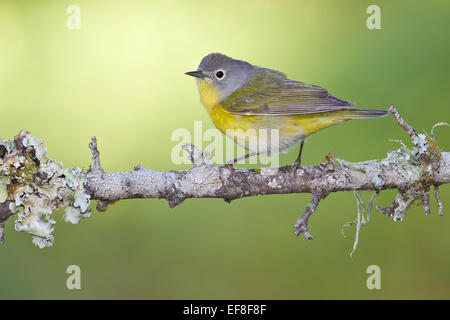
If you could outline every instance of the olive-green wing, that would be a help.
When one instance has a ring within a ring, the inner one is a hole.
[[[354,104],[337,98],[329,94],[328,91],[320,87],[286,79],[283,75],[274,73],[267,79],[267,74],[263,75],[257,75],[239,90],[238,90],[222,102],[224,109],[230,113],[246,115],[286,115],[316,113],[333,111],[351,108]]]

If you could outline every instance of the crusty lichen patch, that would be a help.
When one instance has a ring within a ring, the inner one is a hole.
[[[424,134],[414,134],[412,137],[413,148],[409,150],[404,143],[399,141],[402,147],[397,150],[388,152],[387,157],[380,162],[386,167],[394,163],[397,167],[399,172],[406,182],[407,187],[400,190],[391,206],[384,208],[377,207],[377,210],[382,212],[388,215],[395,221],[404,219],[407,211],[411,204],[417,200],[422,201],[426,213],[429,214],[428,193],[436,171],[439,166],[441,158],[441,151],[434,138],[428,137]]]
[[[0,203],[11,201],[9,207],[12,212],[17,213],[17,218],[15,222],[15,230],[31,233],[33,243],[41,248],[52,245],[54,240],[52,233],[54,229],[55,221],[52,217],[52,211],[66,206],[64,220],[75,224],[90,216],[90,197],[85,191],[83,186],[84,180],[84,175],[81,169],[76,167],[65,169],[62,163],[46,157],[47,148],[27,131],[21,131],[14,141],[0,141]]]

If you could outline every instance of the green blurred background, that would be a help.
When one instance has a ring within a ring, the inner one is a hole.
[[[213,126],[200,103],[194,80],[182,73],[195,69],[203,56],[211,52],[219,52],[260,65],[284,71],[290,78],[325,87],[334,95],[366,107],[386,108],[393,103],[408,122],[419,130],[430,130],[434,123],[449,120],[449,40],[450,3],[446,1],[155,1],[37,1],[1,0],[0,5],[0,96],[1,138],[10,140],[22,129],[30,130],[36,137],[44,139],[50,157],[64,162],[65,166],[89,167],[90,161],[88,143],[92,134],[98,138],[102,164],[106,171],[130,170],[137,164],[159,170],[177,170],[189,168],[172,164],[171,151],[176,143],[169,139],[176,128],[186,128],[192,132],[194,120],[202,120],[205,130]],[[351,192],[329,195],[310,220],[310,230],[316,238],[310,242],[293,236],[293,225],[310,200],[309,194],[274,195],[237,200],[230,204],[218,199],[188,200],[174,209],[169,208],[166,201],[153,199],[121,201],[78,225],[63,222],[61,212],[56,212],[55,242],[52,248],[39,249],[32,244],[30,235],[14,231],[14,216],[8,221],[5,244],[0,246],[0,298],[55,299],[63,298],[212,299],[313,299],[450,298],[449,209],[443,218],[438,216],[433,197],[431,216],[425,216],[421,206],[412,206],[405,221],[395,223],[385,216],[375,212],[369,225],[362,229],[358,248],[353,258],[349,258],[354,236],[354,227],[346,228],[346,239],[340,233],[342,224],[356,218],[356,203]],[[388,139],[409,139],[390,116],[382,119],[351,121],[317,133],[305,144],[304,165],[320,164],[328,152],[333,151],[337,157],[356,162],[381,157],[399,146]],[[72,263],[81,267],[82,290],[67,290],[65,269]],[[371,3],[381,6],[381,30],[368,30],[366,9]],[[67,8],[71,3],[81,7],[81,30],[66,29]],[[381,290],[367,290],[368,265],[379,265],[381,269]],[[442,149],[449,150],[449,130],[441,127],[436,133]],[[376,205],[389,205],[396,192],[386,191],[380,194]],[[442,186],[441,193],[444,205],[449,208],[450,186]],[[293,163],[297,151],[281,156],[281,164]],[[366,201],[371,193],[362,193]]]

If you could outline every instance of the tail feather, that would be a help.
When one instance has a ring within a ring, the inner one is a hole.
[[[344,117],[348,117],[350,119],[363,119],[370,118],[383,117],[387,115],[388,115],[388,111],[384,110],[380,110],[360,109],[348,109],[344,111],[342,111]]]

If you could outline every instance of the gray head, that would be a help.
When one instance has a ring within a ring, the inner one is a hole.
[[[251,77],[258,68],[244,61],[233,59],[225,55],[218,53],[211,53],[203,58],[197,70],[185,74],[213,83],[221,98],[223,100],[235,91],[243,86]]]

